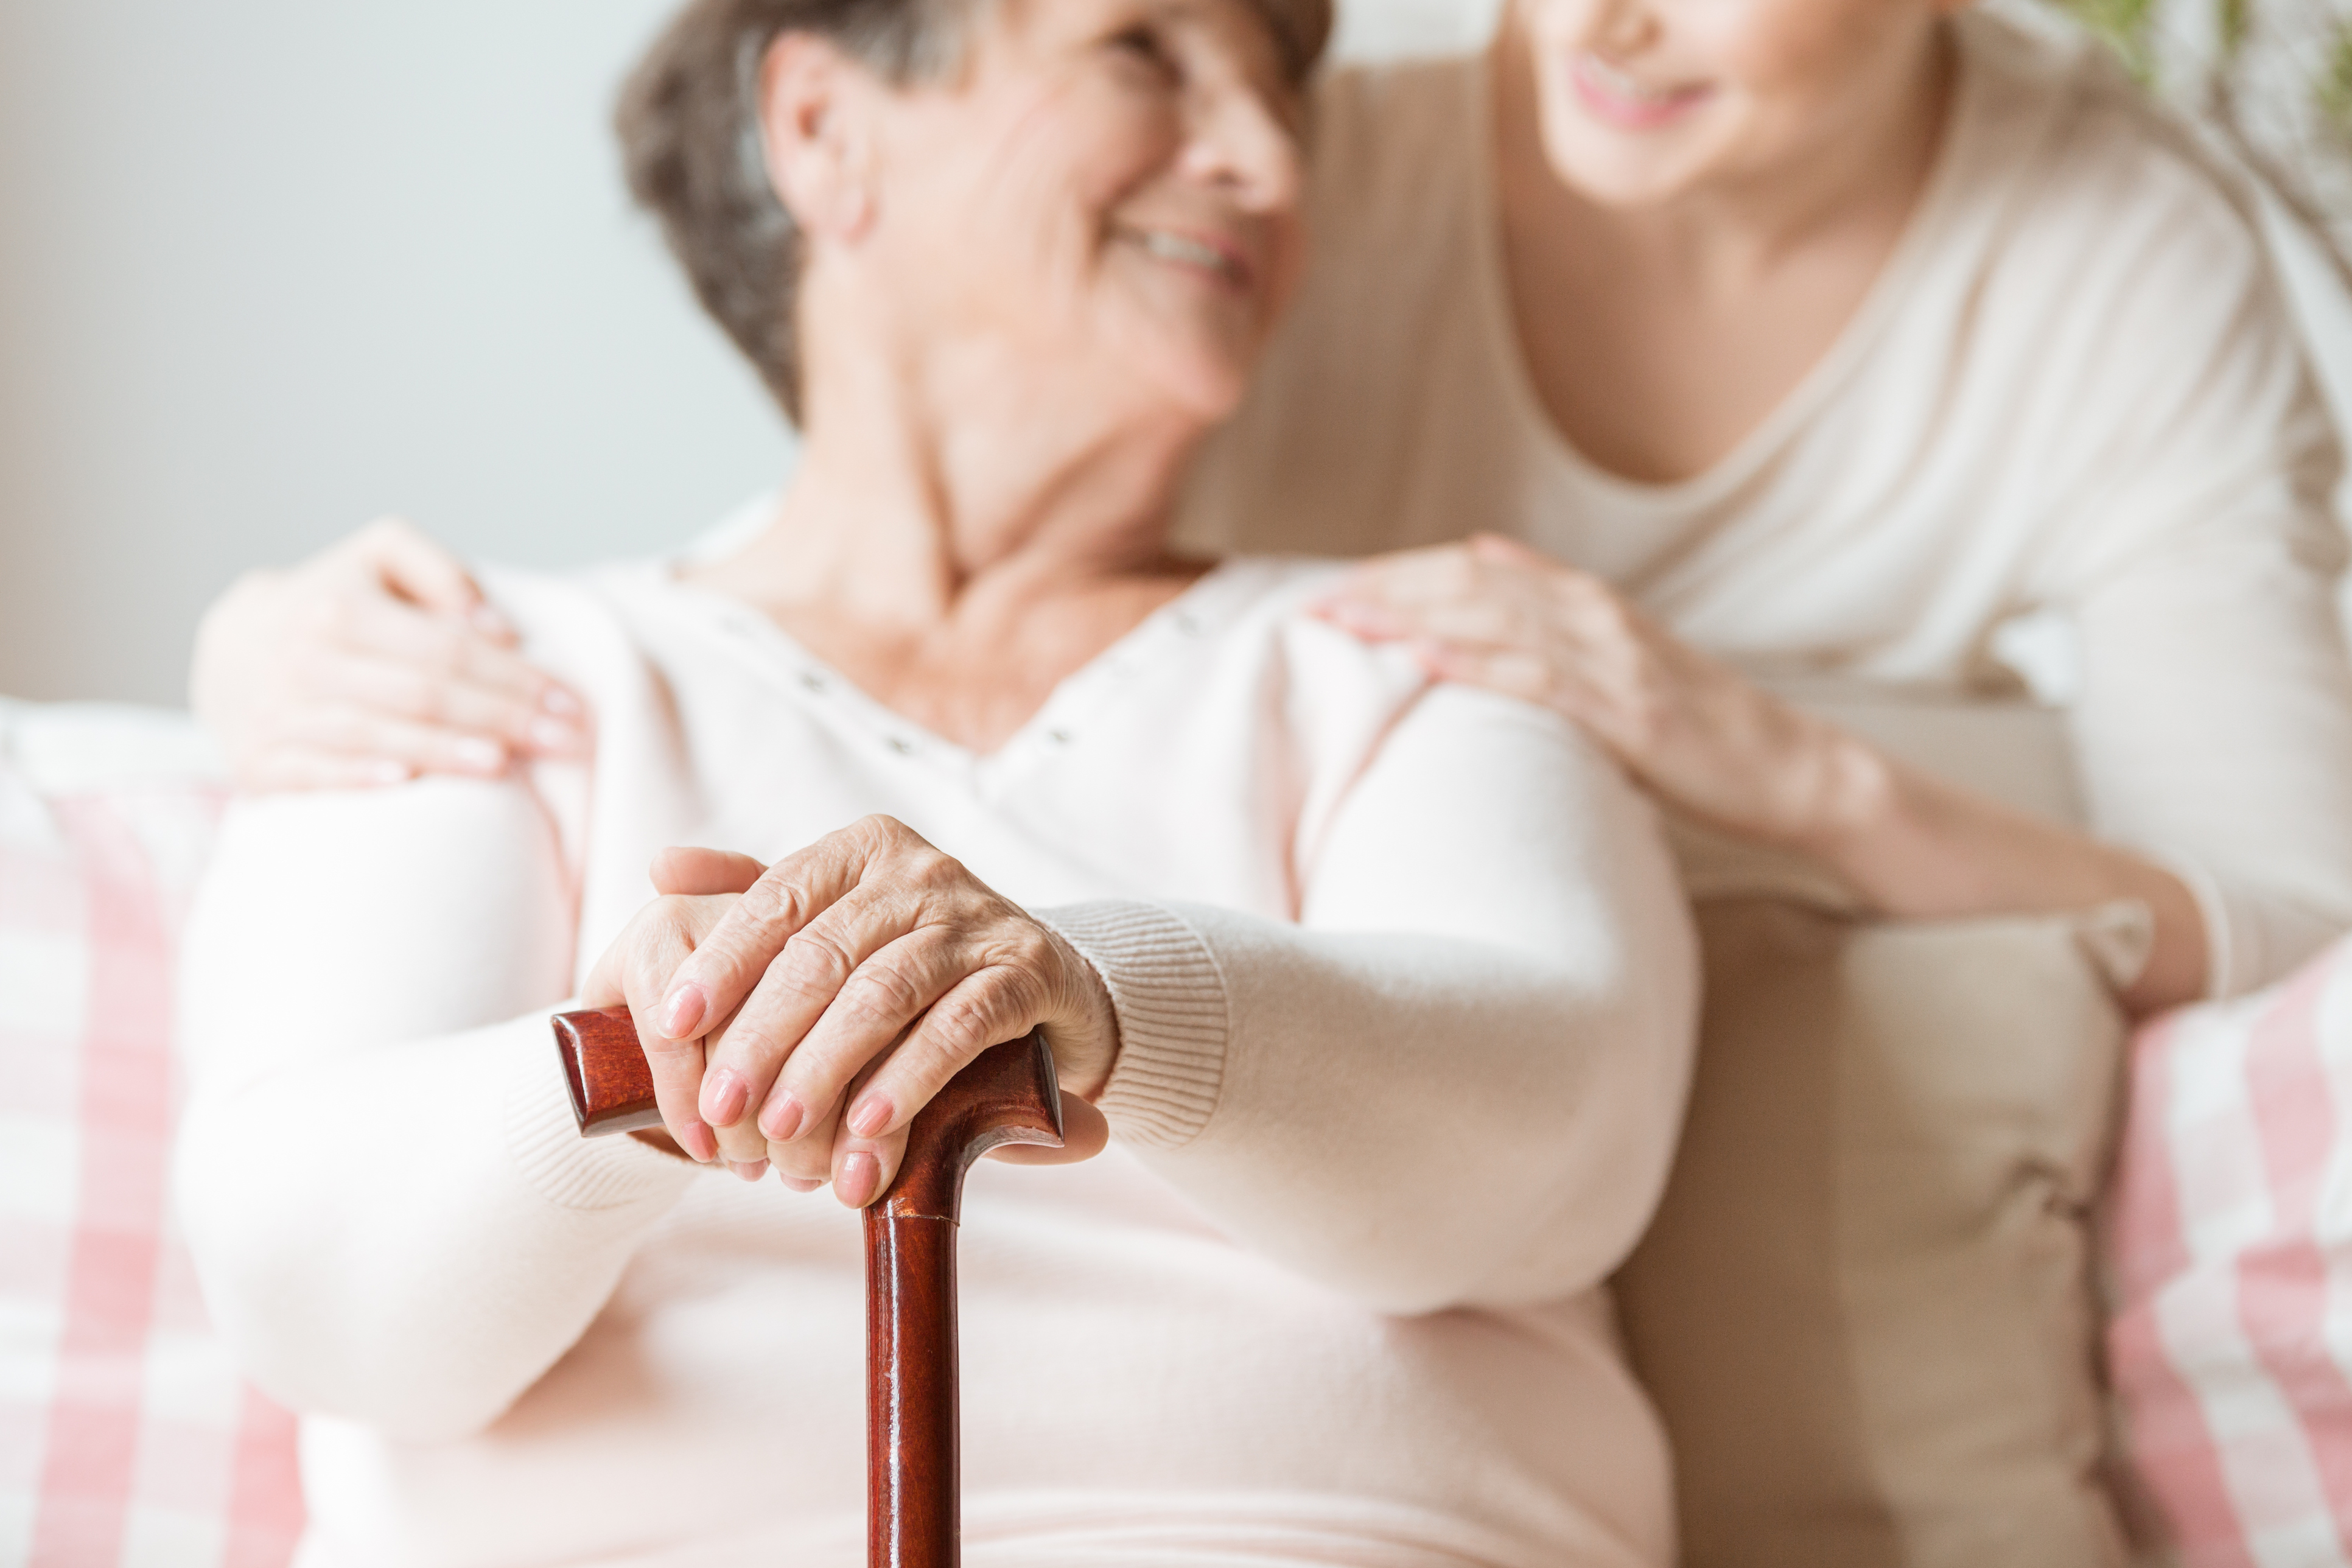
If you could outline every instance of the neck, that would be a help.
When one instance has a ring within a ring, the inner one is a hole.
[[[1900,229],[1932,171],[1956,70],[1953,40],[1941,24],[1897,68],[1878,72],[1833,116],[1826,118],[1805,146],[1792,149],[1768,167],[1704,177],[1660,199],[1632,205],[1603,205],[1564,184],[1551,169],[1545,151],[1530,39],[1519,7],[1513,6],[1492,47],[1490,79],[1496,83],[1496,132],[1505,202],[1522,211],[1544,205],[1586,237],[1641,251],[1647,259],[1735,287],[1843,231]]]
[[[1174,570],[1164,540],[1174,489],[1206,426],[1181,411],[1139,409],[1034,363],[1014,346],[988,339],[911,343],[887,331],[892,315],[849,281],[822,277],[814,266],[803,288],[803,348],[807,388],[802,462],[772,527],[743,552],[711,574],[728,592],[787,615],[807,608],[883,630],[918,634],[960,623],[993,619],[1045,598]]]

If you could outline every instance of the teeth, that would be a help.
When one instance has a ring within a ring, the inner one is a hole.
[[[1212,270],[1229,277],[1236,270],[1227,257],[1216,248],[1180,235],[1156,230],[1138,230],[1138,237],[1145,250],[1160,258]]]
[[[1648,88],[1612,66],[1596,55],[1587,54],[1581,58],[1589,74],[1611,93],[1633,100],[1653,104],[1661,104],[1670,101],[1677,96],[1675,90]]]

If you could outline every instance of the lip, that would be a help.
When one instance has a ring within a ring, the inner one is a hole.
[[[1621,129],[1638,131],[1654,130],[1681,121],[1715,95],[1715,88],[1707,82],[1654,90],[1634,85],[1629,75],[1590,52],[1579,51],[1571,58],[1569,74],[1580,101],[1594,117]]]
[[[1119,237],[1133,245],[1153,259],[1197,275],[1237,292],[1247,293],[1254,289],[1258,270],[1245,247],[1228,234],[1179,226],[1123,221],[1113,226]]]

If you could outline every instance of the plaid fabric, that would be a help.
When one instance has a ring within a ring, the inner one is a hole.
[[[38,1568],[285,1568],[302,1523],[291,1418],[247,1388],[209,1327],[165,1204],[168,1148],[176,1084],[171,1041],[173,943],[222,804],[218,788],[200,781],[152,782],[43,798],[0,754],[0,1563]]]
[[[2114,1379],[2128,1417],[2132,1462],[2174,1532],[2185,1564],[2220,1568],[2317,1568],[2352,1563],[2352,941],[2347,939],[2279,987],[2238,1001],[2184,1009],[2144,1028],[2134,1046],[2130,1101],[2116,1192],[2114,1261],[2122,1300],[2108,1336]]]

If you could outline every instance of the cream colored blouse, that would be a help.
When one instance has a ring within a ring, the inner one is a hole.
[[[1828,676],[1971,692],[2017,685],[1996,654],[2021,616],[2064,627],[2075,676],[2064,694],[2084,796],[2096,831],[2175,866],[2199,892],[2214,943],[2216,994],[2242,991],[2279,975],[2352,921],[2352,684],[2331,595],[2345,552],[2329,508],[2338,447],[2257,234],[2236,193],[2099,58],[1973,14],[1958,23],[1962,74],[1938,166],[1899,250],[1844,334],[1792,395],[1728,457],[1696,479],[1664,486],[1626,482],[1585,461],[1548,422],[1517,353],[1498,253],[1485,60],[1474,57],[1339,73],[1325,84],[1311,209],[1318,259],[1251,401],[1209,454],[1188,499],[1185,534],[1202,546],[1354,553],[1453,540],[1478,528],[1514,534],[1607,577],[1696,645],[1760,675]]]

